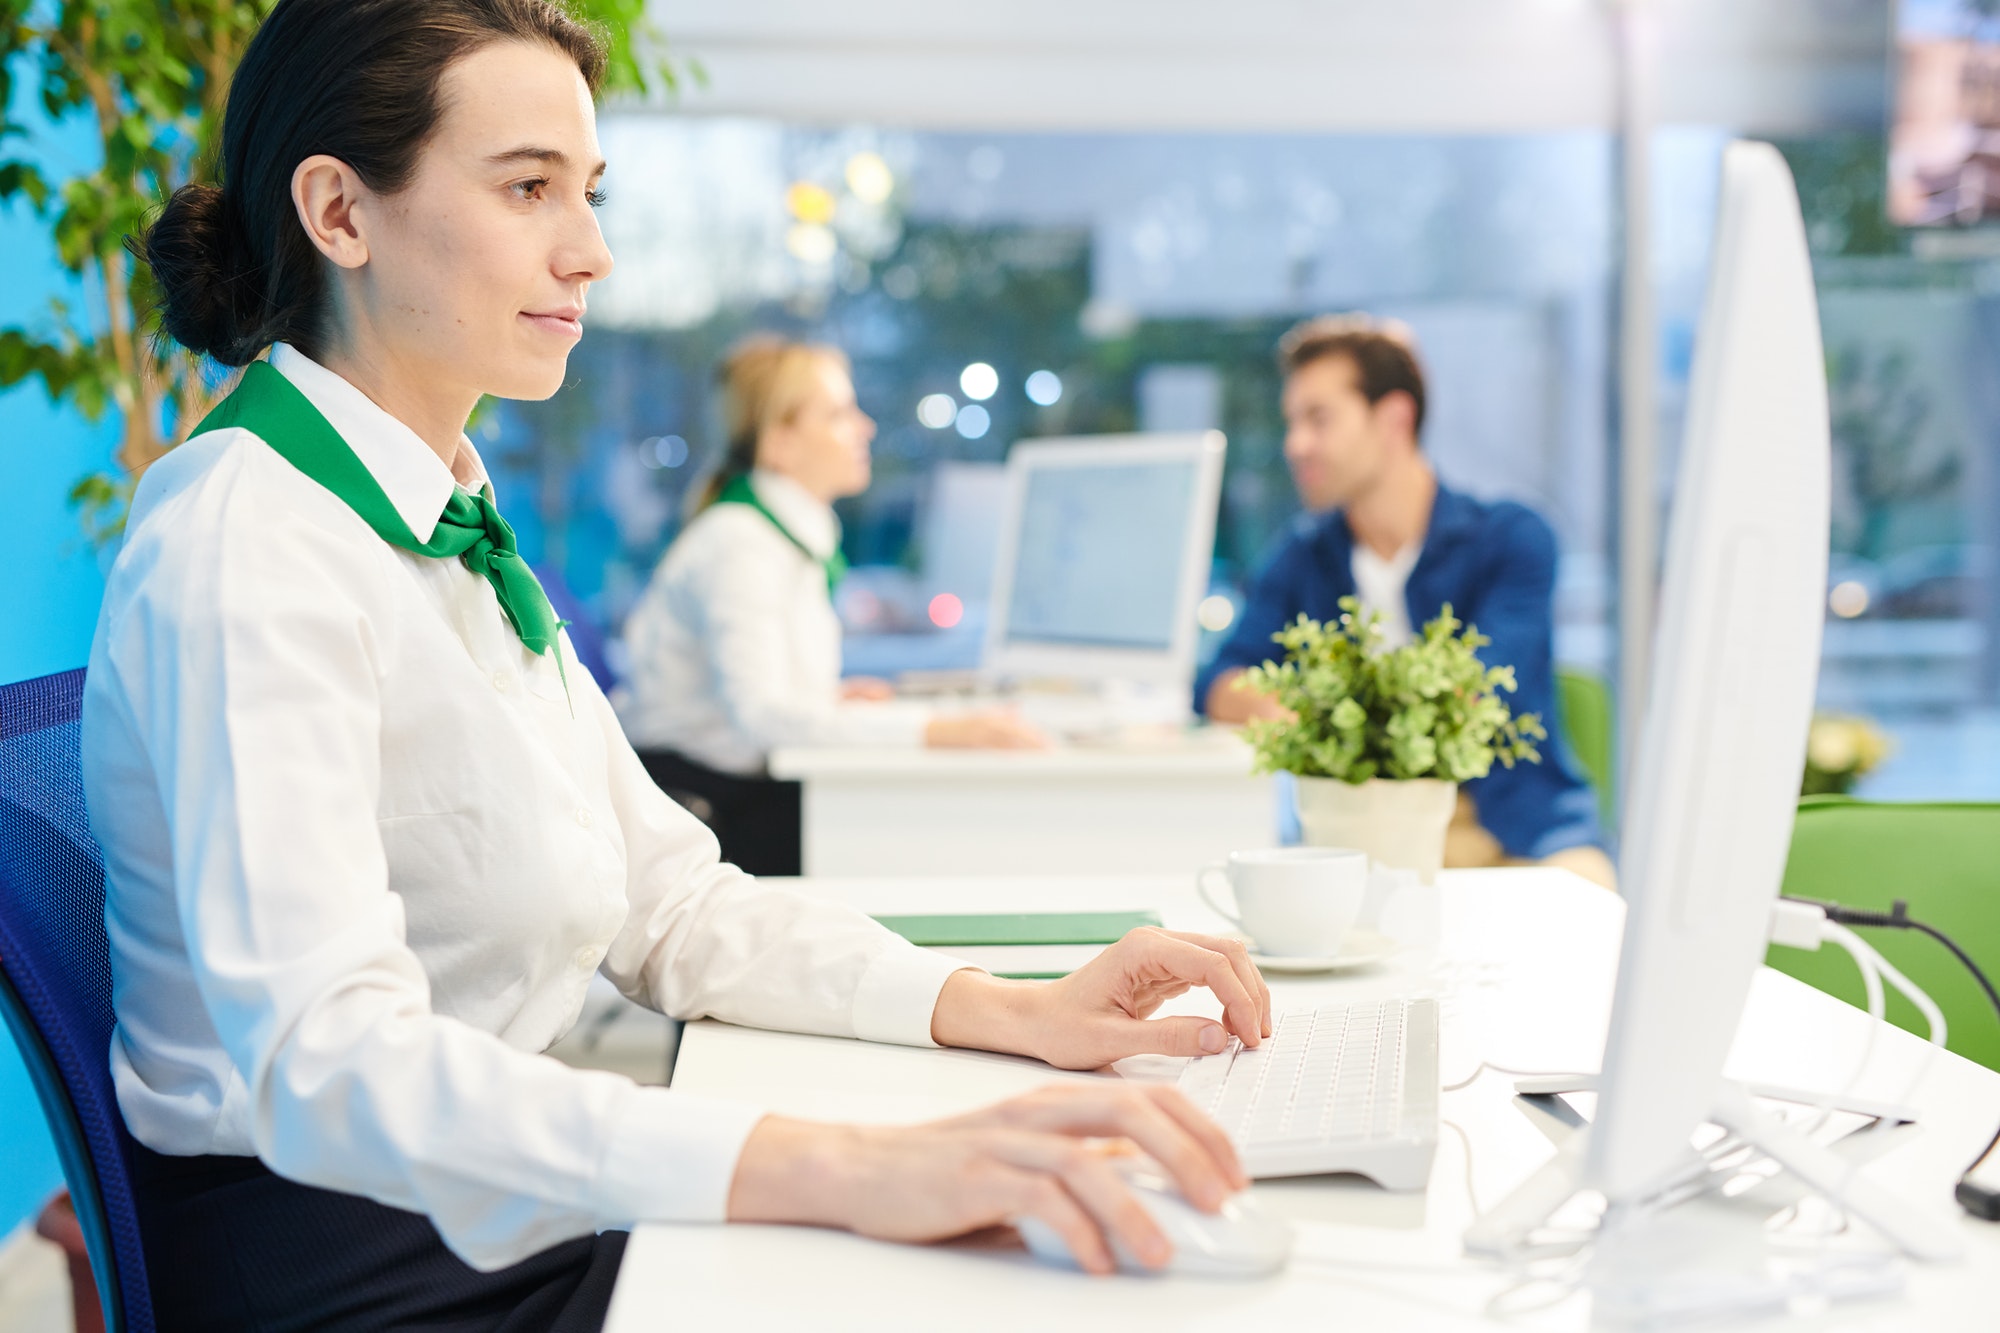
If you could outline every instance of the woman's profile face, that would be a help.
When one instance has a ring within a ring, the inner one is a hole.
[[[581,336],[587,288],[612,268],[593,209],[603,168],[590,92],[574,61],[549,46],[510,41],[488,44],[454,63],[442,76],[440,121],[404,190],[368,199],[367,262],[350,274],[344,303],[354,345],[369,342],[436,387],[516,399],[546,399],[562,384],[568,355]]]
[[[809,391],[794,417],[767,429],[758,449],[758,465],[789,475],[820,498],[830,501],[864,492],[871,480],[870,444],[876,432],[876,423],[860,409],[850,375],[836,361],[816,357]]]

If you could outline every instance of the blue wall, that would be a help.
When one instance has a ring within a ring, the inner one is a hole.
[[[81,475],[106,465],[116,438],[116,423],[87,424],[75,413],[56,409],[37,382],[0,393],[0,462],[8,477],[0,492],[0,594],[0,682],[11,682],[84,664],[103,586],[97,556],[82,538],[77,518],[65,501],[66,492]],[[61,1182],[55,1155],[29,1081],[11,1041],[0,1035],[0,1237],[34,1213]],[[0,214],[0,325],[41,321],[49,296],[62,294],[75,306],[83,298],[59,267],[40,224],[20,208]],[[36,144],[47,169],[65,175],[87,166],[91,138],[66,130]]]

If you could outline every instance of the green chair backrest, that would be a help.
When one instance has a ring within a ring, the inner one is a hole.
[[[1895,899],[1906,899],[1910,915],[1947,933],[2000,985],[2000,804],[1876,803],[1837,797],[1809,797],[1800,805],[1782,887],[1786,894],[1887,912]],[[1860,928],[1859,933],[1938,1004],[1946,1020],[1949,1049],[2000,1071],[2000,1020],[1970,974],[1942,945],[1914,931]],[[1810,951],[1774,946],[1767,952],[1770,965],[1857,1006],[1866,1004],[1859,969],[1836,945]],[[1921,1034],[1926,1025],[1914,1007],[1890,989],[1888,1013],[1900,1026]]]
[[[1608,832],[1614,824],[1615,806],[1614,717],[1610,689],[1601,677],[1569,668],[1556,669],[1556,731],[1583,769],[1597,796],[1601,821]]]

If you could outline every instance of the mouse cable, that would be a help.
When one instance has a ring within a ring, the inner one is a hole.
[[[1896,899],[1887,913],[1858,909],[1812,899],[1797,898],[1788,900],[1820,909],[1828,921],[1853,927],[1913,930],[1928,936],[1944,946],[1972,975],[2000,1018],[2000,992],[1974,959],[1943,930],[1909,917],[1906,900]],[[1970,1175],[2000,1147],[2000,1127],[1966,1169],[1955,1189],[1955,1198],[1971,1214],[1990,1221],[2000,1221],[2000,1189],[1984,1188],[1970,1180]]]
[[[1569,1070],[1526,1070],[1480,1060],[1470,1074],[1457,1082],[1442,1085],[1439,1091],[1447,1093],[1465,1089],[1490,1072],[1522,1078],[1555,1078],[1572,1077],[1582,1081],[1593,1081],[1598,1077],[1594,1074]]]

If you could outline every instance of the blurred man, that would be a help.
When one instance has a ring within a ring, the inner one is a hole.
[[[1551,733],[1539,763],[1502,768],[1462,786],[1460,815],[1447,846],[1448,865],[1552,862],[1610,887],[1614,872],[1602,846],[1592,791],[1568,766],[1555,728],[1551,606],[1557,552],[1553,532],[1543,518],[1516,502],[1482,502],[1444,487],[1420,446],[1427,392],[1412,340],[1403,326],[1356,315],[1319,317],[1294,327],[1280,343],[1286,458],[1306,510],[1255,578],[1235,632],[1196,681],[1196,707],[1220,723],[1287,715],[1274,699],[1248,686],[1245,670],[1274,656],[1273,634],[1302,614],[1324,621],[1338,618],[1338,600],[1351,594],[1380,615],[1389,646],[1405,643],[1446,605],[1493,641],[1479,654],[1487,664],[1513,666],[1519,689],[1507,701],[1517,713],[1537,713]]]

